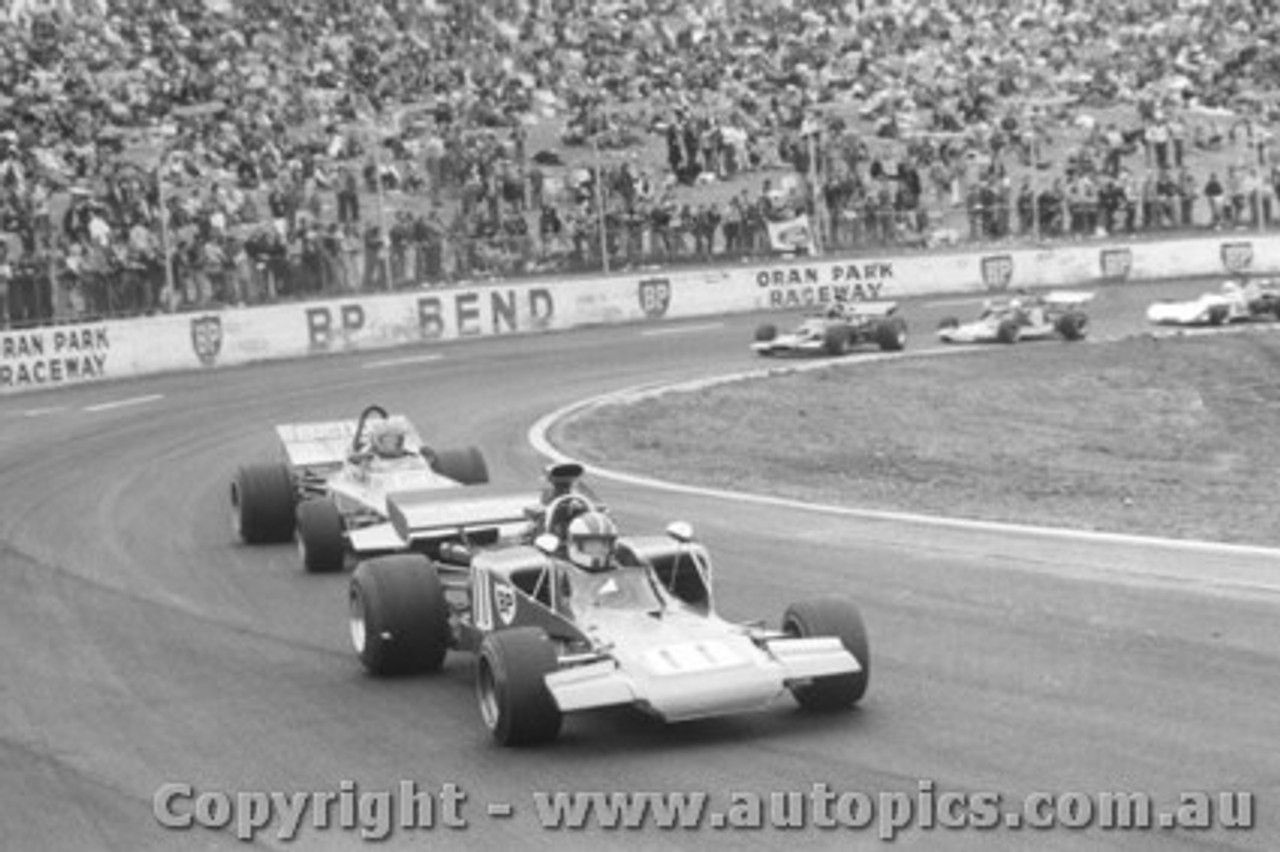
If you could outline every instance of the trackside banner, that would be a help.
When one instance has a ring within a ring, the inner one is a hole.
[[[585,326],[697,317],[748,311],[799,309],[840,299],[861,300],[1150,280],[1192,276],[1280,274],[1280,238],[1235,234],[1180,242],[1109,243],[1062,247],[793,260],[734,267],[714,267],[417,290],[397,293],[357,294],[315,302],[218,310],[0,332],[0,394],[182,370],[203,370],[267,360],[420,345],[469,338],[537,334]]]

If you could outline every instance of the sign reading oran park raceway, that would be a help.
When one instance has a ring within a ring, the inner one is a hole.
[[[0,334],[0,388],[26,388],[57,385],[102,378],[106,374],[110,343],[107,326],[102,323],[88,325],[49,327]]]
[[[315,306],[305,308],[308,348],[312,353],[400,342],[423,341],[507,334],[544,330],[550,326],[555,316],[555,301],[551,289],[534,287],[459,291],[434,295],[419,296],[410,301],[373,299]]]
[[[885,284],[894,280],[894,266],[892,262],[881,261],[863,262],[848,261],[808,265],[791,265],[770,269],[762,269],[755,273],[756,286],[768,290],[767,307],[772,308],[800,308],[842,300],[873,300],[882,298]]]

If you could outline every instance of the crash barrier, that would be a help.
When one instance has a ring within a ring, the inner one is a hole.
[[[584,326],[695,317],[768,309],[798,309],[839,299],[888,299],[948,293],[973,293],[1228,274],[1280,274],[1280,236],[1222,235],[1210,238],[1164,242],[1110,243],[881,257],[790,259],[762,265],[621,273],[609,276],[477,285],[193,313],[105,321],[0,332],[0,393],[184,370],[200,370],[261,361],[470,338],[548,332]]]

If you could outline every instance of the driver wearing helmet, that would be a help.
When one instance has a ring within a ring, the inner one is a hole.
[[[373,456],[384,459],[397,459],[409,454],[406,448],[407,436],[406,431],[402,425],[388,421],[382,421],[370,426],[368,442],[369,449]]]
[[[404,461],[416,455],[408,445],[408,432],[402,424],[386,420],[382,420],[367,425],[361,448],[350,455],[350,461],[358,466],[357,475],[362,476],[373,469],[399,468]]]
[[[599,572],[609,570],[614,567],[613,557],[618,535],[616,526],[609,516],[597,511],[589,511],[576,517],[569,525],[567,535],[567,557],[572,564],[588,572]]]

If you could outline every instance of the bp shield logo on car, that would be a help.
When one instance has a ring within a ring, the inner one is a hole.
[[[980,270],[983,283],[988,291],[1005,291],[1010,285],[1013,277],[1014,267],[1012,255],[1003,254],[983,257],[980,262]]]
[[[190,331],[193,350],[202,365],[211,367],[215,364],[221,348],[223,333],[220,316],[215,315],[207,315],[191,319]]]
[[[1253,246],[1251,242],[1232,242],[1222,244],[1220,248],[1220,255],[1224,267],[1228,272],[1235,273],[1247,272],[1251,267],[1253,259]]]
[[[669,280],[665,278],[652,278],[639,281],[638,294],[640,306],[647,318],[654,319],[664,317],[669,307],[672,288]]]
[[[1120,281],[1127,279],[1131,271],[1133,262],[1132,250],[1126,247],[1122,248],[1104,249],[1100,252],[1100,264],[1102,277],[1107,280]]]
[[[514,621],[517,607],[517,598],[513,589],[508,585],[499,583],[494,585],[494,600],[497,613],[503,624],[508,626]]]

